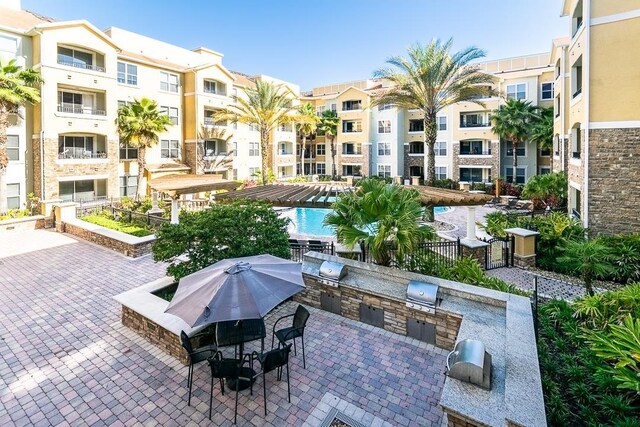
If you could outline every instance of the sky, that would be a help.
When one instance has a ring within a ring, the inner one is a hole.
[[[425,43],[434,38],[454,38],[454,50],[475,46],[484,50],[488,60],[550,51],[552,38],[568,35],[568,18],[560,18],[562,0],[246,0],[185,0],[180,2],[163,0],[22,0],[22,7],[61,20],[86,19],[101,29],[115,26],[189,49],[204,46],[224,54],[223,64],[229,69],[252,75],[265,74],[300,85],[303,90],[326,84],[371,78],[373,72],[383,66],[389,57],[404,54],[409,46],[416,43]]]

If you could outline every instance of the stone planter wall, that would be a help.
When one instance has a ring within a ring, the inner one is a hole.
[[[151,248],[156,238],[150,235],[149,238],[140,238],[123,233],[97,226],[87,223],[88,226],[93,226],[91,231],[78,222],[65,222],[61,224],[60,231],[62,231],[116,251],[121,253],[127,256],[135,258],[151,253]],[[124,235],[121,240],[120,235]]]
[[[9,219],[0,221],[0,232],[9,231],[20,231],[38,229],[45,228],[45,217],[42,215],[33,216],[20,218]]]
[[[303,274],[306,286],[305,290],[294,296],[295,301],[320,309],[320,294],[325,292],[341,298],[341,312],[343,316],[355,320],[360,320],[360,302],[374,307],[384,309],[384,329],[402,335],[407,335],[406,324],[407,318],[413,318],[436,325],[436,346],[452,351],[459,330],[462,317],[454,314],[438,310],[433,314],[407,308],[404,302],[351,288],[342,285],[337,288],[325,285],[316,280],[313,276]]]

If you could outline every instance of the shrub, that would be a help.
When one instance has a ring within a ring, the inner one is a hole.
[[[0,214],[0,220],[2,220],[20,218],[26,217],[31,215],[31,212],[27,209],[10,209],[4,214]]]
[[[546,207],[555,208],[566,206],[568,182],[565,174],[560,172],[541,175],[535,175],[528,180],[522,191],[522,197],[527,198],[532,200],[535,210],[545,209]]]
[[[107,228],[118,231],[138,237],[141,237],[153,234],[153,232],[142,226],[134,224],[118,221],[109,217],[110,214],[106,213],[88,215],[81,218],[84,221],[98,225]]]
[[[262,254],[269,254],[283,258],[289,258],[290,254],[287,229],[288,219],[279,217],[269,204],[262,202],[238,200],[229,203],[217,203],[209,209],[197,212],[180,212],[180,224],[163,224],[156,234],[157,238],[152,248],[154,260],[170,262],[166,273],[178,279],[223,259]]]
[[[459,189],[459,183],[450,179],[446,178],[447,179],[437,179],[433,181],[433,186],[435,187],[449,189]]]

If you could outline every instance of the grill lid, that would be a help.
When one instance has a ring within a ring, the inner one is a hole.
[[[320,277],[326,278],[334,281],[338,281],[345,277],[347,273],[346,265],[331,261],[324,261],[321,265],[319,271]]]
[[[454,350],[447,356],[447,375],[454,378],[477,385],[486,389],[491,389],[491,355],[485,350],[485,346],[481,341],[472,339],[465,339],[460,341],[456,344]]]
[[[437,303],[437,296],[439,285],[432,283],[422,282],[411,280],[408,285],[407,290],[407,300],[417,303],[435,307]]]

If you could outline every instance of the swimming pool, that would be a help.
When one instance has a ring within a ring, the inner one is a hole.
[[[300,234],[304,235],[329,237],[335,235],[334,229],[323,224],[325,217],[331,210],[324,208],[293,208],[280,211],[280,215],[291,220],[287,230],[291,234]],[[440,214],[452,209],[448,207],[434,207],[435,214]]]

